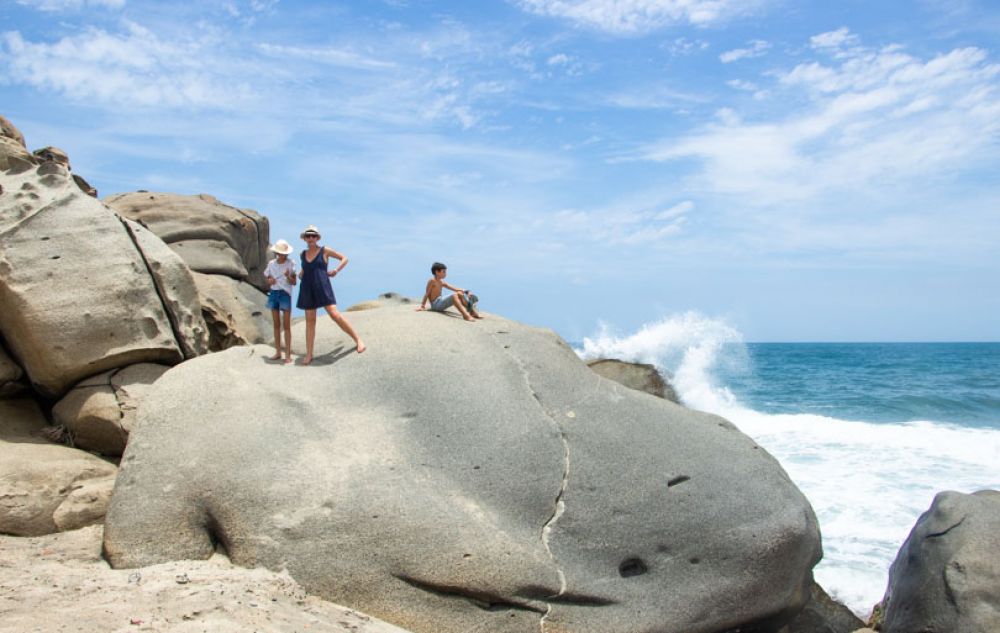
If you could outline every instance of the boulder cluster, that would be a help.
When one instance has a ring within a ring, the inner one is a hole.
[[[362,356],[329,321],[318,324],[316,360],[308,367],[271,362],[263,290],[269,230],[266,217],[207,197],[137,191],[99,200],[91,187],[71,173],[67,154],[52,147],[29,153],[17,128],[0,116],[0,534],[28,539],[71,530],[90,548],[101,538],[104,563],[87,554],[88,574],[109,578],[175,575],[182,586],[179,561],[216,560],[222,554],[238,566],[288,575],[286,580],[254,570],[271,589],[257,592],[277,602],[300,590],[347,605],[415,633],[633,633],[851,633],[864,624],[813,582],[812,570],[823,554],[814,510],[775,459],[725,419],[684,408],[655,368],[607,360],[588,367],[556,334],[492,315],[477,324],[415,309],[394,293],[358,305],[351,319],[370,347]],[[896,562],[878,625],[883,631],[989,631],[998,623],[996,545],[999,493],[944,493],[917,525]],[[199,620],[212,595],[161,583],[144,594],[155,603],[198,597],[198,609],[170,608],[158,617]],[[232,614],[245,627],[282,631],[273,621]],[[272,607],[268,616],[298,622],[299,615]],[[217,563],[190,573],[238,573]],[[293,349],[301,348],[302,323],[293,326]],[[18,588],[0,583],[0,613],[7,593]],[[33,616],[24,610],[7,614],[27,623]]]

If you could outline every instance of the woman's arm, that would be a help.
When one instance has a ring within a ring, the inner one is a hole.
[[[324,257],[328,260],[329,256],[340,261],[339,265],[333,270],[327,273],[331,278],[341,271],[348,263],[348,258],[342,254],[329,247],[324,247]]]

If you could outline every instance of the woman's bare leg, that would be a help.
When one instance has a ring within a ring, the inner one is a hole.
[[[307,365],[312,362],[316,328],[316,309],[305,310],[306,326],[306,355],[303,359],[302,364]]]
[[[332,319],[344,332],[350,336],[355,343],[358,354],[365,352],[366,346],[347,319],[339,311],[336,305],[325,306],[328,313]]]

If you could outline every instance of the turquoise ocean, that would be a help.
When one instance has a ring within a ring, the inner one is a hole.
[[[725,416],[777,458],[814,507],[823,536],[824,557],[815,570],[816,579],[831,594],[864,618],[884,594],[888,569],[915,522],[940,490],[967,492],[1000,488],[1000,343],[747,343],[739,331],[723,321],[689,313],[662,319],[631,333],[619,333],[606,326],[574,346],[583,358],[613,358],[654,364],[669,377],[684,405]]]

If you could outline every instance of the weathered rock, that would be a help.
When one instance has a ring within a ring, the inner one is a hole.
[[[0,171],[11,169],[23,169],[28,168],[37,163],[37,159],[21,144],[14,139],[6,136],[0,137]]]
[[[0,137],[4,138],[8,138],[14,141],[23,148],[26,148],[25,140],[23,135],[17,127],[4,116],[0,115]]]
[[[135,423],[136,411],[146,390],[170,367],[155,364],[143,363],[104,373],[81,382],[53,407],[52,413],[56,423],[64,425],[72,434],[75,446],[110,456],[118,456],[122,454]]]
[[[813,583],[810,593],[810,599],[804,608],[786,628],[782,629],[780,633],[852,633],[865,626],[864,622],[859,618],[847,607],[831,598],[817,583]]]
[[[1000,631],[1000,491],[985,490],[970,494],[948,491],[937,494],[929,510],[921,515],[890,568],[888,588],[882,603],[884,614],[881,630],[885,633],[931,632],[936,633],[984,633]]]
[[[192,274],[199,292],[203,313],[209,333],[209,348],[214,351],[222,350],[233,346],[261,343],[271,339],[273,326],[270,315],[266,313],[266,295],[247,283],[238,281],[222,275],[207,275],[196,272]]]
[[[282,633],[287,632],[350,633],[406,633],[405,631],[359,612],[309,596],[288,574],[236,567],[220,553],[205,561],[179,561],[133,570],[112,570],[101,557],[102,528],[96,525],[77,530],[32,538],[0,536],[0,632],[11,633],[70,631],[77,633],[152,631],[176,633]]]
[[[98,195],[97,189],[92,186],[83,178],[77,174],[73,174],[72,177],[74,181],[80,189],[82,191],[88,195],[96,198]]]
[[[154,193],[142,191],[111,196],[104,201],[116,212],[143,225],[170,245],[180,242],[191,242],[177,249],[193,271],[212,274],[220,271],[218,264],[226,246],[237,254],[243,265],[238,279],[246,281],[263,292],[268,289],[262,273],[268,261],[269,225],[267,218],[250,209],[241,209],[227,205],[210,195],[189,196],[167,193]]]
[[[71,171],[71,167],[68,155],[65,151],[55,147],[49,146],[34,151],[33,154],[38,162],[54,162],[62,166]]]
[[[129,220],[123,220],[142,256],[159,294],[171,324],[174,336],[187,359],[209,352],[209,332],[203,317],[199,293],[191,272],[182,260],[161,240],[142,226]]]
[[[247,280],[248,272],[239,254],[224,242],[213,240],[182,240],[169,245],[172,250],[180,256],[191,270],[207,274],[219,274],[228,276],[238,280]]]
[[[547,631],[695,633],[779,629],[805,605],[812,583],[811,568],[820,557],[819,533],[811,507],[774,459],[726,420],[623,389],[593,374],[555,334],[495,317],[473,324],[416,311],[401,304],[352,314],[352,322],[370,347],[359,356],[343,333],[326,319],[318,323],[316,359],[309,368],[268,362],[269,346],[234,348],[188,361],[167,372],[148,392],[125,455],[106,524],[105,553],[114,567],[209,557],[220,542],[237,564],[286,570],[308,590],[418,632],[453,633],[475,630],[502,633]],[[301,348],[302,324],[292,338]]]
[[[5,193],[0,199],[0,294],[0,333],[36,388],[48,397],[56,397],[84,378],[111,368],[142,362],[176,363],[182,359],[171,325],[145,263],[118,216],[95,199],[80,191],[63,165],[51,161],[14,175],[11,171],[0,174]]]
[[[413,300],[394,292],[388,292],[380,295],[377,299],[360,302],[349,307],[344,311],[353,312],[374,309],[388,306],[413,303]]]
[[[114,466],[86,452],[65,446],[48,443],[37,434],[46,424],[36,404],[30,400],[0,400],[0,484],[0,533],[22,536],[31,536],[78,528],[100,521],[105,514],[117,470]]]
[[[20,380],[23,375],[21,368],[10,358],[2,347],[0,347],[0,398],[10,397],[18,394],[21,390],[21,385]]]
[[[594,371],[602,376],[632,389],[645,392],[660,398],[666,399],[675,403],[679,403],[676,393],[671,385],[665,381],[655,366],[648,364],[635,363],[612,359],[597,359],[586,362],[588,366]]]

